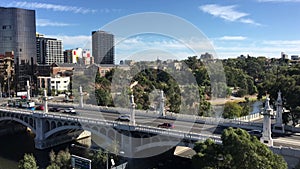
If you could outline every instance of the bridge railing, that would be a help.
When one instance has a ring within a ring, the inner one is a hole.
[[[251,120],[262,118],[260,117],[262,116],[258,113],[253,114],[243,117],[232,119],[225,119],[221,117],[205,117],[196,115],[180,114],[169,112],[167,111],[165,117],[161,117],[157,111],[143,110],[135,110],[135,114],[138,116],[150,117],[155,118],[163,118],[176,120],[176,119],[189,122],[201,123],[210,124],[219,124],[227,126],[230,125],[241,126],[251,126],[251,128],[256,127],[261,127],[261,124],[256,123]],[[53,105],[58,105],[66,107],[66,106],[70,106],[74,107],[78,109],[89,110],[108,112],[122,114],[130,114],[130,110],[129,108],[109,107],[86,104],[85,104],[83,108],[79,108],[79,104],[75,103],[61,103],[57,102],[53,103],[53,102],[48,104]]]

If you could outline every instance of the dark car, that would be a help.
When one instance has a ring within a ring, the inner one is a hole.
[[[249,134],[253,136],[256,136],[258,138],[262,137],[262,132],[259,130],[250,130],[252,131],[248,131]]]
[[[163,123],[161,124],[160,124],[156,127],[165,128],[174,128],[174,125],[170,123]]]
[[[57,107],[53,107],[48,110],[51,112],[59,112],[61,110]]]

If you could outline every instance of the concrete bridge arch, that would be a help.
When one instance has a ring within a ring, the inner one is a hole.
[[[1,117],[0,119],[0,123],[2,121],[14,121],[19,123],[27,127],[34,133],[36,133],[35,127],[33,122],[32,120],[32,125],[31,125],[27,122],[25,122],[25,121],[15,117]]]

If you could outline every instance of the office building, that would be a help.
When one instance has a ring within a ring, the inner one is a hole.
[[[114,64],[114,35],[106,32],[104,31],[98,30],[100,31],[93,31],[92,34],[92,53],[94,58],[94,62],[97,64]]]
[[[54,38],[47,38],[40,34],[36,34],[36,38],[37,56],[37,63],[43,65],[49,65],[53,63],[64,63],[63,47],[62,42],[61,40],[58,40]]]
[[[36,32],[35,11],[31,10],[16,8],[8,8],[0,7],[0,54],[4,54],[7,52],[13,52],[14,54],[15,74],[13,87],[15,91],[25,90],[26,80],[33,80],[33,76],[35,71],[36,59],[36,40],[35,36]]]

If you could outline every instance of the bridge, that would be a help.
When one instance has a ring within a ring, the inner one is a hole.
[[[113,146],[112,144],[117,144],[118,148],[125,152],[127,157],[142,157],[153,156],[178,145],[182,145],[192,147],[194,142],[210,138],[216,142],[221,144],[220,133],[215,132],[220,127],[238,127],[246,129],[253,129],[262,130],[262,123],[250,121],[250,119],[257,119],[261,118],[261,114],[255,114],[248,117],[237,119],[229,119],[206,117],[200,117],[191,115],[175,114],[168,112],[163,114],[153,111],[148,111],[120,108],[111,108],[92,105],[75,104],[71,103],[49,103],[49,106],[62,107],[75,107],[80,115],[70,115],[56,112],[40,111],[35,111],[24,109],[5,107],[0,108],[0,125],[7,121],[14,122],[22,126],[29,128],[35,135],[35,147],[38,149],[44,149],[68,142],[72,140],[89,136],[85,131],[88,131],[97,137],[96,143],[103,148],[109,148]],[[119,114],[131,114],[134,112],[134,122],[124,122],[116,121]],[[278,140],[274,139],[274,144],[277,146],[288,147],[299,145],[297,140],[292,144],[286,145],[286,141]],[[173,129],[158,128],[157,125],[163,122],[169,122],[174,123],[176,127]],[[287,152],[281,148],[271,147],[274,152]],[[44,104],[48,105],[47,99],[45,99]],[[290,158],[295,159],[292,154]]]

